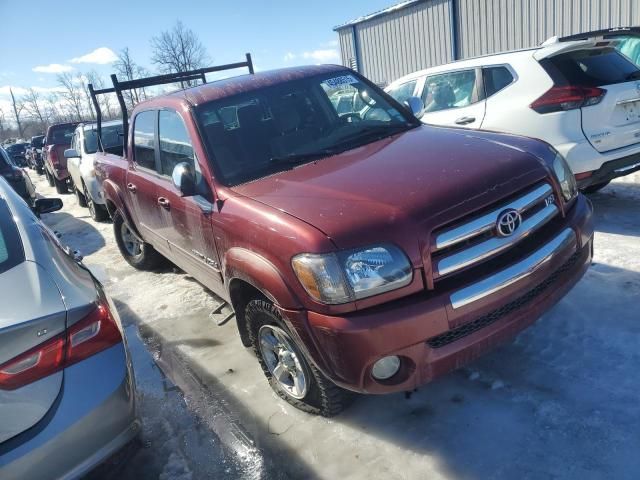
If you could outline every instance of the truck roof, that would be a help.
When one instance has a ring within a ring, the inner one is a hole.
[[[304,78],[319,74],[344,70],[348,68],[340,65],[316,65],[285,68],[237,76],[215,81],[168,94],[168,96],[180,98],[195,106],[203,103],[262,88],[293,80]],[[140,105],[147,102],[141,102]]]

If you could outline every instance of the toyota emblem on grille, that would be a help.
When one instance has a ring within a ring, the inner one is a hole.
[[[497,220],[496,225],[496,229],[499,236],[503,237],[507,237],[513,234],[520,225],[522,221],[520,213],[514,209],[508,209],[500,213]]]

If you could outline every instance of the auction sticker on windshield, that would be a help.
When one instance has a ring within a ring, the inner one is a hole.
[[[336,77],[327,79],[322,82],[330,88],[336,88],[344,85],[348,85],[352,84],[359,83],[358,79],[351,75],[344,75]]]

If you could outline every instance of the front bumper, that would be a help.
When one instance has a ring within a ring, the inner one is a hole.
[[[600,168],[594,171],[592,175],[587,178],[583,179],[577,181],[579,189],[583,189],[592,185],[607,182],[615,178],[630,174],[640,170],[640,153],[630,155],[604,163]]]
[[[435,378],[468,363],[529,326],[563,297],[584,274],[591,262],[593,229],[591,205],[585,197],[579,196],[556,236],[528,257],[509,267],[484,279],[473,279],[463,288],[434,295],[422,293],[358,312],[341,316],[331,316],[310,312],[282,311],[295,327],[300,338],[312,343],[307,352],[317,367],[337,384],[345,388],[364,393],[385,393],[410,390]],[[397,375],[384,382],[374,380],[370,372],[376,360],[388,355],[396,355],[402,358],[402,366]]]
[[[130,442],[140,432],[140,424],[135,412],[135,386],[129,364],[126,359],[124,343],[120,343],[83,361],[65,369],[63,387],[54,405],[41,421],[30,429],[0,445],[0,476],[3,480],[20,479],[79,478]]]

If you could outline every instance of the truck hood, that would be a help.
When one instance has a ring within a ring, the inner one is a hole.
[[[341,249],[379,241],[406,243],[408,237],[418,242],[433,229],[507,196],[540,180],[549,174],[542,157],[550,152],[544,143],[522,137],[461,129],[422,126],[333,156],[233,188],[236,192],[294,216],[324,232]],[[417,251],[413,257],[417,260],[420,256]]]

